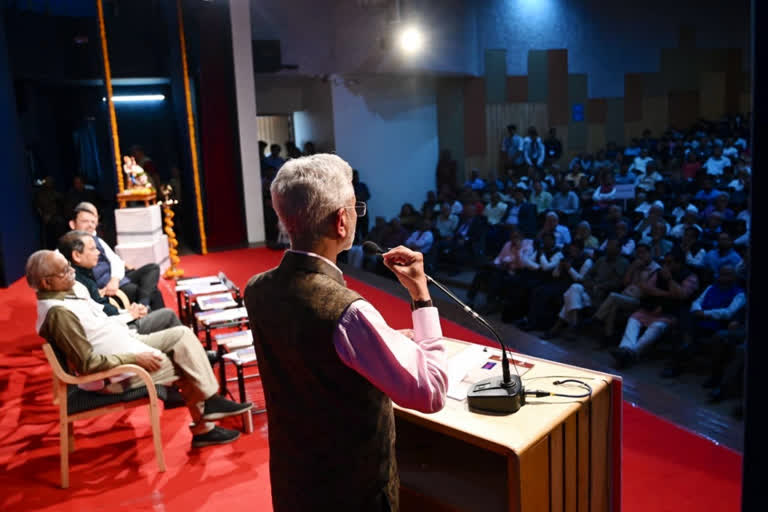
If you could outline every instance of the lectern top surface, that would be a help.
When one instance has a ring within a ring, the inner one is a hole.
[[[519,454],[534,444],[580,409],[590,398],[547,397],[543,398],[527,397],[525,405],[514,414],[498,416],[478,413],[469,410],[466,399],[460,400],[447,397],[444,409],[437,413],[427,414],[395,405],[396,414],[420,424],[430,424],[431,428],[498,452],[514,451]],[[521,372],[523,383],[526,389],[534,389],[576,395],[582,394],[584,390],[578,387],[556,386],[552,382],[566,378],[581,379],[593,388],[593,396],[605,392],[616,376],[520,354],[514,354],[525,361],[532,363],[531,367]],[[445,339],[446,349],[449,360],[471,344],[459,340]],[[498,364],[494,369],[489,370],[488,377],[502,373]]]

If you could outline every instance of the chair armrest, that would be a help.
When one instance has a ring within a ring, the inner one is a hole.
[[[107,370],[95,373],[76,377],[69,374],[58,375],[59,380],[67,384],[78,385],[97,381],[126,373],[134,373],[149,387],[155,388],[150,386],[153,382],[151,376],[146,370],[139,366],[134,364],[124,364]]]

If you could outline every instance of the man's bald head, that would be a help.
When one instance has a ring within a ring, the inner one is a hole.
[[[74,285],[75,279],[74,270],[64,256],[60,253],[48,250],[39,250],[34,253],[28,258],[25,269],[27,281],[30,287],[36,290],[53,291],[66,291],[71,289]]]

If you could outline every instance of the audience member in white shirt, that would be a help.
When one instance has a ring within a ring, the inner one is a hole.
[[[451,239],[458,225],[459,221],[459,217],[451,212],[451,206],[448,202],[441,204],[441,210],[435,221],[435,227],[437,228],[439,236],[443,239]]]
[[[634,172],[636,171],[643,175],[646,174],[646,169],[648,164],[654,160],[648,154],[647,149],[642,149],[639,156],[636,156],[634,160],[629,169],[630,172]]]
[[[702,167],[705,168],[708,175],[717,176],[722,175],[724,167],[730,167],[732,164],[731,160],[727,157],[723,156],[723,148],[718,146],[714,150],[714,154],[704,163]]]
[[[489,224],[490,226],[498,225],[503,219],[507,211],[508,207],[506,203],[501,201],[500,193],[496,192],[491,195],[491,201],[487,203],[482,214],[487,218]]]
[[[690,196],[686,194],[680,197],[682,200],[680,204],[674,208],[671,214],[675,219],[676,223],[680,223],[682,218],[684,217],[687,212],[692,212],[696,217],[699,213],[698,209],[694,204],[687,202]],[[685,207],[682,206],[688,203]],[[682,236],[682,233],[679,235]]]
[[[664,180],[663,176],[657,171],[655,162],[652,161],[647,163],[645,174],[640,176],[637,182],[637,187],[644,190],[649,191],[655,189],[655,184],[660,181]]]
[[[558,191],[553,194],[551,208],[562,214],[569,215],[577,213],[579,209],[579,196],[572,190],[568,181],[564,179],[558,183]]]
[[[555,247],[560,248],[569,243],[571,243],[571,235],[569,229],[565,226],[559,224],[559,217],[555,212],[551,211],[546,214],[544,224],[537,236],[540,240],[544,233],[552,233],[555,240]]]
[[[431,230],[432,226],[432,221],[428,219],[423,219],[420,224],[417,230],[412,233],[406,241],[404,245],[412,250],[420,252],[424,254],[428,253],[431,249],[434,242],[434,236]]]
[[[694,206],[686,211],[679,223],[673,227],[669,233],[670,236],[674,238],[680,239],[684,236],[685,232],[688,228],[695,228],[700,234],[703,230],[696,222],[698,215],[698,211]]]

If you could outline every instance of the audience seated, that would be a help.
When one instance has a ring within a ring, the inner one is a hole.
[[[434,236],[432,230],[432,222],[428,219],[421,219],[416,230],[413,231],[403,245],[415,251],[421,252],[425,255],[431,251],[434,243]]]
[[[579,315],[581,311],[589,308],[594,304],[601,304],[609,293],[619,290],[629,267],[629,261],[620,253],[620,243],[618,239],[613,238],[606,241],[604,253],[589,270],[582,281],[571,284],[563,295],[564,304],[559,313],[556,324],[547,332],[546,337],[550,338],[557,334],[563,327],[568,326],[570,336],[579,323]]]
[[[682,344],[662,372],[662,377],[674,377],[682,373],[685,364],[704,346],[711,342],[711,337],[719,331],[727,329],[730,322],[746,304],[746,295],[744,289],[739,285],[734,267],[729,264],[724,264],[718,270],[718,276],[715,283],[707,287],[701,295],[694,301],[686,315],[682,316]]]
[[[703,262],[704,268],[710,271],[716,278],[718,270],[724,265],[729,265],[735,269],[741,265],[742,261],[742,257],[733,249],[733,245],[731,237],[727,232],[721,232],[718,237],[718,243],[717,248],[708,251],[704,257]]]
[[[502,319],[506,322],[511,322],[519,320],[529,311],[529,301],[531,294],[535,288],[552,280],[552,273],[558,266],[563,257],[563,253],[556,247],[553,232],[542,233],[536,261],[537,266],[529,269],[523,269],[514,275],[503,292],[503,312]]]
[[[553,198],[551,194],[543,188],[542,181],[537,178],[533,180],[532,186],[532,190],[529,197],[529,201],[536,206],[537,214],[541,214],[550,209]]]
[[[509,228],[509,238],[495,259],[490,263],[483,265],[475,275],[467,294],[469,304],[473,308],[478,292],[486,291],[486,305],[485,312],[498,305],[504,289],[508,288],[513,278],[520,272],[527,270],[538,270],[539,266],[535,261],[535,253],[532,240],[523,238],[521,233],[515,228]]]
[[[657,261],[661,261],[672,248],[674,243],[666,238],[667,225],[662,221],[658,221],[650,227],[650,233],[649,233],[641,238],[640,242],[649,246],[650,248],[652,258]]]
[[[730,322],[728,328],[716,332],[712,339],[713,349],[711,375],[702,385],[706,388],[712,388],[708,395],[708,402],[719,402],[725,399],[738,396],[742,386],[745,356],[744,351],[744,346],[746,338],[745,315],[745,308],[741,308],[736,315],[735,319]]]
[[[239,432],[216,426],[211,422],[227,417],[241,414],[251,409],[252,404],[232,402],[218,395],[219,385],[212,371],[208,357],[200,342],[191,330],[183,325],[141,336],[130,330],[125,323],[104,313],[102,305],[88,298],[82,298],[74,294],[75,272],[64,256],[52,251],[42,250],[30,255],[25,268],[28,284],[37,291],[38,311],[36,329],[40,335],[64,353],[68,362],[78,374],[90,374],[125,364],[135,364],[147,370],[157,384],[174,385],[178,383],[193,420],[191,426],[193,447],[230,443],[239,437]],[[123,375],[102,383],[101,393],[119,393],[144,384],[137,376]]]
[[[648,291],[654,288],[660,266],[651,258],[650,247],[645,244],[638,244],[635,253],[636,258],[629,267],[623,281],[625,288],[620,292],[611,292],[600,305],[595,313],[594,318],[603,323],[603,344],[609,344],[613,341],[618,313],[622,311],[631,313],[640,308],[642,304],[641,300],[647,295]]]
[[[700,123],[686,131],[671,129],[657,136],[647,130],[623,149],[611,141],[594,156],[586,152],[573,157],[562,171],[556,163],[563,149],[553,130],[543,142],[532,128],[524,139],[511,124],[502,143],[501,176],[476,168],[463,186],[456,186],[456,179],[443,181],[436,191],[430,191],[420,213],[409,207],[384,230],[380,219],[371,234],[383,248],[403,243],[426,249],[429,236],[420,226],[422,217],[433,223],[433,250],[439,270],[475,270],[468,294],[472,304],[482,292],[486,294],[485,311],[501,310],[504,322],[518,321],[524,328],[546,330],[545,336],[573,335],[575,328],[594,321],[602,327],[602,344],[616,347],[613,352],[618,367],[634,364],[656,340],[678,323],[685,328],[689,300],[698,286],[711,284],[724,264],[734,268],[738,275],[746,275],[745,248],[750,242],[750,218],[746,200],[752,183],[748,138],[731,123]],[[716,399],[733,354],[738,352],[739,338],[728,334],[727,325],[719,325],[715,354],[723,352],[711,382]],[[616,201],[616,185],[635,185],[635,197]],[[362,254],[359,259],[368,262],[376,257]],[[492,262],[484,256],[499,254]],[[623,327],[621,342],[615,338]]]
[[[596,237],[592,235],[590,223],[586,221],[581,221],[577,226],[573,238],[574,241],[581,241],[584,247],[584,251],[590,258],[599,247],[599,242]]]
[[[560,224],[559,221],[559,217],[555,212],[551,211],[545,215],[544,225],[536,236],[536,240],[541,240],[542,235],[545,233],[550,233],[554,236],[555,242],[555,246],[558,248],[562,248],[567,244],[571,242],[571,236],[570,231],[567,227]]]
[[[577,194],[572,190],[571,186],[567,180],[563,179],[558,183],[557,190],[552,197],[551,208],[564,218],[577,214],[579,210],[579,199]]]
[[[668,328],[676,323],[682,309],[687,306],[699,286],[698,276],[685,265],[685,256],[679,249],[666,255],[663,267],[659,270],[655,285],[647,287],[641,308],[630,316],[619,347],[611,352],[618,367],[622,368],[634,363],[639,357],[645,351],[666,332]]]
[[[519,326],[524,329],[542,330],[555,321],[556,313],[561,307],[563,300],[563,295],[573,283],[578,283],[582,282],[593,265],[593,261],[584,251],[583,241],[576,240],[568,243],[564,249],[564,255],[552,272],[552,279],[534,289],[532,294],[527,317]]]

